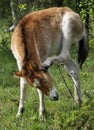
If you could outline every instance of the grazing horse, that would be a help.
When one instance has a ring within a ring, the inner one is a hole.
[[[52,78],[49,73],[47,69],[54,63],[58,62],[59,63],[63,63],[67,70],[71,76],[74,83],[74,95],[75,101],[79,104],[80,104],[82,99],[81,94],[80,85],[79,72],[79,68],[73,60],[71,59],[70,54],[71,47],[73,43],[78,42],[79,47],[78,54],[78,61],[80,65],[81,66],[86,59],[88,54],[88,45],[87,38],[84,26],[81,19],[79,15],[69,8],[67,7],[54,7],[52,8],[46,9],[38,11],[33,12],[27,15],[20,21],[15,29],[15,30],[12,37],[11,47],[13,54],[17,61],[19,72],[15,73],[17,74],[15,75],[20,77],[20,99],[18,111],[17,116],[21,115],[23,111],[25,98],[26,97],[27,83],[31,84],[33,87],[37,88],[39,96],[40,105],[39,110],[39,115],[43,117],[46,109],[45,107],[44,98],[44,94],[49,95],[51,99],[56,100],[58,100],[58,94],[56,89]]]

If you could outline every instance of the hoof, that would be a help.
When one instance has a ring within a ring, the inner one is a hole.
[[[46,116],[44,115],[40,115],[39,117],[39,121],[45,121],[46,120]]]
[[[22,116],[22,114],[18,113],[17,112],[16,119],[20,119]]]
[[[24,111],[24,108],[20,108],[20,112],[19,110],[16,116],[16,118],[20,118],[22,115]]]

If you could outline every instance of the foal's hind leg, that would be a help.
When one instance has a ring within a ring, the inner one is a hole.
[[[82,100],[81,92],[80,85],[79,73],[79,69],[75,62],[70,59],[66,62],[65,66],[67,70],[71,76],[74,83],[74,98],[76,102],[76,103],[80,105]]]
[[[80,85],[79,72],[79,68],[75,62],[70,58],[70,54],[71,42],[68,42],[68,40],[63,39],[63,47],[60,55],[55,58],[54,60],[59,62],[59,63],[63,62],[68,72],[71,76],[74,83],[74,96],[76,103],[78,103],[80,105],[82,100],[81,93]]]
[[[57,58],[57,62],[59,58],[60,60],[59,61],[60,63],[62,59],[63,64],[64,62],[65,67],[70,75],[71,75],[72,79],[74,83],[74,98],[76,102],[76,103],[80,105],[82,100],[81,92],[80,85],[79,71],[79,67],[77,65],[70,57],[71,56],[65,55],[63,55],[63,53],[58,57]],[[65,54],[68,54],[66,50]]]
[[[64,50],[62,54],[60,54],[56,59],[55,57],[55,62],[57,60],[60,64],[62,61],[65,66],[68,72],[71,76],[74,83],[74,98],[76,102],[76,103],[80,105],[82,100],[81,92],[80,85],[79,70],[79,68],[75,62],[70,58],[69,52],[67,49],[66,51]]]

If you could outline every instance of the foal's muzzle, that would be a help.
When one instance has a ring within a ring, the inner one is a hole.
[[[59,98],[58,93],[55,87],[51,90],[51,91],[49,95],[49,99],[53,101],[57,101]]]

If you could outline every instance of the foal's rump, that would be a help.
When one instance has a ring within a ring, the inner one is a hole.
[[[75,43],[75,42],[79,44],[78,53],[78,62],[80,66],[81,69],[82,67],[82,65],[86,59],[88,55],[88,48],[89,50],[88,40],[86,32],[86,30],[82,21],[80,17],[77,13],[73,12],[66,12],[63,17],[62,22],[62,27],[63,37],[63,41],[65,38],[65,42],[70,42],[68,43],[70,44]],[[63,43],[65,44],[67,43]],[[71,45],[70,46],[71,48]]]
[[[63,17],[62,20],[62,25],[63,37],[69,39],[72,43],[75,42],[79,41],[83,36],[84,28],[84,27],[79,15],[76,13],[72,11],[70,12],[66,12]]]

